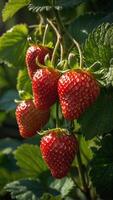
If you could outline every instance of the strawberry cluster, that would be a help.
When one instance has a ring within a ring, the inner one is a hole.
[[[52,50],[46,47],[34,45],[29,47],[26,54],[26,63],[28,71],[29,76],[32,82],[33,100],[28,100],[21,103],[17,106],[16,113],[16,117],[19,128],[20,133],[22,137],[30,137],[34,135],[44,127],[49,120],[50,114],[50,108],[55,102],[59,100],[59,101],[64,118],[71,121],[80,117],[86,110],[86,109],[92,105],[99,95],[100,91],[100,88],[98,83],[91,73],[85,70],[81,69],[75,70],[74,69],[67,71],[69,72],[62,73],[58,70],[51,67],[40,67],[45,65],[45,56],[48,54],[51,60],[52,54]],[[78,147],[78,143],[76,138],[72,133],[67,133],[68,131],[64,129],[56,129],[47,131],[45,136],[42,137],[40,147],[43,157],[46,163],[50,169],[53,176],[57,178],[61,178],[67,175],[69,171],[71,165],[77,152]],[[41,65],[37,65],[37,60]]]
[[[40,66],[37,65],[36,60],[37,56],[42,65],[43,63],[44,65],[44,60],[46,55],[49,54],[51,58],[52,52],[49,48],[40,46],[32,45],[34,46],[29,47],[26,54],[26,63],[28,71],[29,76],[32,81],[33,88],[34,100],[28,100],[21,103],[17,106],[16,113],[16,117],[19,128],[20,135],[25,138],[30,137],[37,134],[37,132],[41,130],[46,124],[49,120],[50,114],[50,107],[48,104],[48,100],[50,94],[48,94],[46,88],[49,90],[53,85],[57,84],[56,81],[57,77],[55,80],[54,73],[53,75],[51,71],[50,74],[48,69],[40,69]],[[56,90],[54,95],[54,90],[52,94],[52,95],[56,97]],[[56,100],[53,96],[53,104],[55,100]],[[45,100],[46,93],[48,96]],[[55,82],[54,84],[52,83]]]

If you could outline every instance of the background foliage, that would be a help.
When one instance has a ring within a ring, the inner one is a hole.
[[[19,136],[14,114],[16,106],[14,99],[27,99],[32,97],[31,87],[31,83],[28,76],[25,64],[25,58],[26,50],[29,45],[29,38],[31,38],[36,42],[42,42],[42,37],[44,30],[43,26],[41,27],[39,14],[53,19],[53,8],[52,1],[48,0],[11,0],[0,2],[0,10],[2,13],[0,24],[0,105],[0,135],[3,139],[0,140],[0,197],[1,199],[34,200],[44,200],[48,199],[53,200],[67,199],[65,200],[81,199],[85,200],[86,198],[79,188],[80,182],[77,169],[78,165],[75,159],[70,172],[73,178],[67,177],[61,180],[57,180],[53,179],[41,157],[39,147],[40,136],[36,136],[28,140],[16,140]],[[89,181],[91,188],[91,194],[97,199],[101,198],[105,200],[109,197],[109,200],[113,198],[113,160],[112,156],[113,152],[113,95],[112,91],[113,81],[113,12],[113,1],[101,0],[56,0],[54,6],[54,11],[58,11],[66,28],[69,32],[80,44],[83,51],[84,59],[84,67],[89,67],[101,85],[101,94],[97,100],[83,115],[78,121],[80,128],[79,138],[83,168]],[[47,44],[54,46],[54,33],[50,30],[46,39]],[[66,34],[64,34],[65,43],[65,54],[72,46],[72,42],[68,39]],[[54,126],[54,107],[52,111],[53,120],[50,120],[47,126],[49,128]],[[77,179],[78,185],[75,185],[73,179]],[[15,139],[8,138],[4,136],[13,136]],[[78,62],[78,55],[76,55],[76,62]]]

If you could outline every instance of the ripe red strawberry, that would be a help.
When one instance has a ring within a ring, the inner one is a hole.
[[[28,73],[31,79],[32,79],[33,76],[37,69],[40,68],[36,63],[36,58],[38,58],[39,63],[43,64],[44,66],[44,60],[46,55],[49,54],[49,55],[51,59],[52,54],[52,50],[51,49],[44,46],[34,45],[32,45],[32,46],[28,48],[26,55],[26,63],[28,71]]]
[[[67,134],[67,131],[63,129],[55,129],[57,130],[52,130],[48,131],[48,134],[43,137],[41,141],[40,147],[43,158],[50,169],[53,176],[57,178],[61,178],[65,177],[68,173],[70,169],[72,163],[77,152],[78,148],[78,143],[76,137],[73,135],[71,135]]]
[[[99,85],[93,76],[88,72],[80,70],[76,71],[75,70],[71,70],[61,76],[58,82],[58,92],[61,106],[64,117],[68,120],[73,120],[79,118],[84,111],[92,104],[93,104],[99,95],[100,91],[100,89]]]
[[[38,109],[47,109],[52,106],[55,102],[57,98],[58,94],[57,89],[57,85],[60,74],[57,70],[45,68],[46,69],[38,69],[36,73],[34,74],[32,82],[32,87],[33,91],[34,101],[35,104]]]
[[[28,100],[26,101],[21,103],[17,106],[16,111],[16,119],[19,127],[20,135],[25,138],[27,137],[31,137],[36,134],[37,131],[40,131],[43,126],[48,122],[50,114],[49,110],[41,111],[37,110],[32,100]]]

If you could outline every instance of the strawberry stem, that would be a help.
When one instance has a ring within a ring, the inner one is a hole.
[[[78,167],[79,173],[79,177],[80,175],[82,185],[84,189],[87,187],[87,186],[84,174],[82,162],[80,152],[80,151],[78,148],[77,158],[79,169]]]
[[[82,192],[85,192],[83,190],[76,181],[74,177],[70,174],[69,173],[69,178],[70,176],[75,186]]]
[[[37,66],[38,66],[42,69],[46,68],[46,66],[40,63],[38,57],[36,57],[36,62]]]
[[[79,53],[80,61],[80,70],[82,68],[83,64],[83,60],[82,51],[81,51],[79,43],[69,34],[69,31],[68,33],[66,29],[66,32],[69,37],[73,42],[77,48]]]
[[[62,63],[64,52],[64,51],[62,43],[60,43],[60,54],[61,52],[60,56],[60,60]]]
[[[48,27],[48,23],[45,27],[43,38],[43,40],[42,44],[45,45],[45,41],[48,30],[49,26]]]
[[[80,149],[78,149],[77,157],[78,165],[79,166],[78,170],[82,185],[83,189],[82,191],[83,191],[88,200],[92,200],[91,194],[90,193],[90,189],[87,184],[85,175],[83,167],[80,153]]]
[[[102,66],[101,62],[99,61],[94,62],[88,69],[89,70],[90,70],[98,64],[98,65]]]
[[[77,157],[78,167],[78,171],[81,182],[81,187],[79,188],[84,194],[87,198],[87,200],[92,200],[92,197],[91,197],[89,185],[86,179],[85,173],[82,162],[80,151],[80,147],[78,145]],[[71,121],[70,127],[73,134],[75,134],[74,128],[75,130],[74,125],[74,121]]]
[[[75,45],[78,50],[80,61],[80,68],[82,68],[83,64],[83,57],[81,49],[79,44],[71,35],[67,30],[64,25],[62,21],[58,11],[54,10],[55,15],[57,20],[60,25],[61,29],[65,32],[70,39]]]
[[[14,99],[14,102],[17,104],[19,104],[25,101],[25,100],[22,100]],[[26,100],[26,101],[27,101],[28,100]]]
[[[57,100],[56,105],[56,128],[58,128],[60,124],[59,123],[59,102]]]
[[[51,62],[53,66],[55,62],[55,59],[56,53],[60,43],[60,37],[57,37],[57,40],[53,53],[52,59]]]
[[[48,22],[51,26],[55,32],[57,37],[56,45],[55,46],[52,57],[51,62],[54,67],[55,61],[56,53],[59,46],[60,45],[61,37],[58,31],[51,20],[47,19]]]

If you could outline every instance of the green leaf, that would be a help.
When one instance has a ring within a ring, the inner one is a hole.
[[[95,14],[89,13],[91,14],[87,14],[80,16],[77,18],[70,24],[68,29],[70,33],[78,42],[83,43],[86,39],[87,38],[89,33],[95,28],[99,25],[100,20],[103,18],[103,14]]]
[[[80,5],[78,4],[83,3],[88,0],[69,0],[71,1],[65,0],[56,0],[56,4],[57,6],[68,7],[72,7],[76,5]]]
[[[108,23],[113,23],[113,13],[109,13],[109,14],[104,16],[100,21],[100,24],[110,22]]]
[[[9,0],[5,5],[5,6],[2,12],[3,21],[5,22],[5,21],[13,16],[17,11],[26,6],[30,3],[30,0]]]
[[[13,156],[10,148],[5,149],[4,151],[0,151],[0,166],[5,169],[13,173],[14,172],[18,170],[18,166],[17,168],[16,163]]]
[[[7,65],[3,64],[4,65],[0,65],[0,86],[1,92],[6,89],[15,88],[15,85],[17,80],[16,80],[18,72],[18,68],[15,67],[15,69],[13,66],[12,71]]]
[[[73,189],[74,185],[74,183],[71,178],[66,177],[60,180],[56,179],[55,181],[50,184],[50,187],[53,189],[55,189],[61,193],[62,198],[63,198],[68,195],[71,190]]]
[[[0,168],[0,191],[5,185],[6,184],[9,182],[10,182],[11,178],[13,181],[12,177],[12,173],[10,172],[9,174],[9,170],[8,172],[5,168]]]
[[[112,43],[113,39],[113,24],[106,23],[99,26],[90,33],[88,38],[84,46],[84,52],[85,60],[87,67],[89,67],[93,64],[98,61],[101,64],[99,68],[99,71],[96,71],[95,67],[92,68],[95,74],[99,75],[97,78],[102,84],[107,86],[107,76],[109,76],[109,74],[108,74],[112,58],[113,58],[113,47]]]
[[[0,89],[4,88],[4,87],[8,86],[8,82],[5,77],[3,68],[4,67],[0,66]]]
[[[15,139],[5,138],[6,139],[1,139],[0,146],[0,166],[5,169],[11,172],[14,172],[18,170],[18,167],[16,166],[16,162],[13,155],[14,150],[15,150],[21,143],[22,142]]]
[[[81,126],[81,131],[85,136],[86,139],[90,139],[97,135],[102,135],[106,133],[107,133],[113,129],[113,121],[112,123],[113,117],[113,94],[109,92],[103,91],[100,95],[96,102],[89,108],[87,110],[81,117],[79,120],[78,120]]]
[[[80,149],[81,154],[82,162],[84,165],[88,165],[90,160],[92,159],[93,155],[91,148],[92,147],[96,146],[95,145],[95,144],[94,140],[88,140],[86,141],[84,137],[82,135],[78,135],[78,137]]]
[[[13,155],[13,151],[17,148],[17,146],[21,144],[22,143],[18,141],[13,139],[7,138],[5,139],[1,139],[0,148],[0,169],[2,169],[6,170],[6,174],[8,173],[12,173],[12,174],[19,171],[17,170],[20,169],[16,166],[16,162]],[[3,175],[5,173],[4,171]]]
[[[113,199],[113,136],[109,135],[107,135],[107,136],[103,138],[102,143],[102,147],[98,150],[96,151],[93,159],[91,163],[91,168],[90,175],[94,186],[95,186],[98,193],[99,194],[105,199],[108,199],[109,196],[109,200]]]
[[[8,64],[8,66],[13,67],[11,66],[20,67],[25,65],[25,54],[28,47],[28,43],[27,39],[28,35],[28,30],[26,26],[27,25],[21,24],[15,26],[5,33],[0,37],[0,62],[4,62]]]
[[[20,140],[8,138],[2,138],[4,139],[0,139],[0,150],[4,150],[4,149],[8,148],[12,149],[12,151],[16,149],[18,145],[19,146],[22,142]]]
[[[6,191],[11,192],[11,194],[12,198],[16,198],[18,200],[22,199],[23,200],[25,199],[26,200],[27,198],[31,200],[34,196],[34,199],[33,200],[35,199],[35,194],[38,200],[39,198],[40,200],[44,199],[45,200],[48,196],[48,199],[52,200],[53,198],[56,200],[60,200],[64,198],[71,192],[74,187],[74,184],[70,177],[69,179],[68,177],[67,177],[60,180],[56,180],[53,178],[48,176],[48,174],[42,174],[44,175],[40,176],[40,180],[38,179],[32,180],[34,179],[29,178],[18,181],[13,182],[5,186]],[[31,158],[30,162],[34,164]],[[59,197],[60,193],[62,198]],[[24,162],[26,162],[25,159]],[[53,195],[55,196],[52,196]]]
[[[23,175],[22,172],[18,171],[14,172],[13,170],[13,172],[1,167],[0,170],[0,189],[4,189],[2,188],[8,183],[19,179],[24,177],[24,173]]]
[[[2,110],[8,112],[15,109],[16,107],[16,105],[14,101],[17,97],[18,99],[18,94],[16,90],[10,90],[6,91],[0,99],[0,110]]]
[[[6,113],[5,112],[1,112],[0,110],[0,125],[5,121],[6,117]]]
[[[51,11],[49,10],[52,9],[52,2],[48,0],[38,0],[40,1],[35,0],[31,0],[31,2],[29,6],[29,10],[32,10],[34,12],[41,12],[45,10],[47,11]],[[65,0],[58,0],[56,1],[55,2],[54,7],[59,10],[65,8],[71,7],[79,5],[79,4],[84,2],[88,0],[69,0],[71,1]]]
[[[22,99],[32,99],[32,89],[31,80],[29,78],[28,73],[26,68],[24,69],[19,71],[19,73],[17,79],[17,88],[19,95]]]
[[[68,26],[73,20],[74,22],[74,20],[76,17],[76,6],[72,6],[74,7],[66,7],[59,11],[59,14],[61,19],[63,23],[63,24],[67,24]]]
[[[113,58],[110,63],[109,71],[108,72],[106,76],[106,81],[107,85],[112,85],[113,87]]]
[[[51,9],[51,4],[49,4],[49,2],[45,0],[38,0],[40,1],[35,0],[31,0],[31,3],[29,5],[29,10],[35,12],[40,12],[38,11],[43,12],[41,11],[45,10],[47,11]]]
[[[12,199],[23,200],[39,200],[39,199],[42,195],[44,191],[44,187],[43,186],[40,182],[39,180],[25,179],[19,181],[15,181],[6,185],[5,188],[6,191],[11,192],[11,195]]]
[[[30,179],[23,179],[19,181],[15,181],[6,185],[5,188],[6,191],[11,193],[11,195],[12,199],[23,200],[60,200],[62,199],[58,196],[55,197],[48,193],[49,191],[50,190],[51,194],[52,192],[53,191],[49,189],[50,188],[45,188],[44,184],[38,179],[34,180],[29,178]],[[45,193],[46,191],[47,193]]]
[[[44,193],[46,194],[42,194],[44,195],[39,199],[42,200],[62,200],[60,196],[56,196],[56,197],[50,194]]]
[[[41,153],[40,152],[40,148],[38,146],[29,144],[24,144],[20,146],[19,146],[15,152],[15,154],[14,154],[16,161],[17,159],[17,164],[24,172],[30,176],[34,176],[36,177],[40,174],[47,170],[47,168],[45,164],[42,159]]]
[[[13,155],[13,151],[17,148],[17,146],[21,144],[21,142],[17,140],[8,138],[4,138],[6,139],[1,139],[0,146],[0,191],[2,190],[5,185],[11,181],[12,181],[25,177],[25,173],[24,175],[23,173],[19,171],[19,169],[16,164],[16,162]]]

